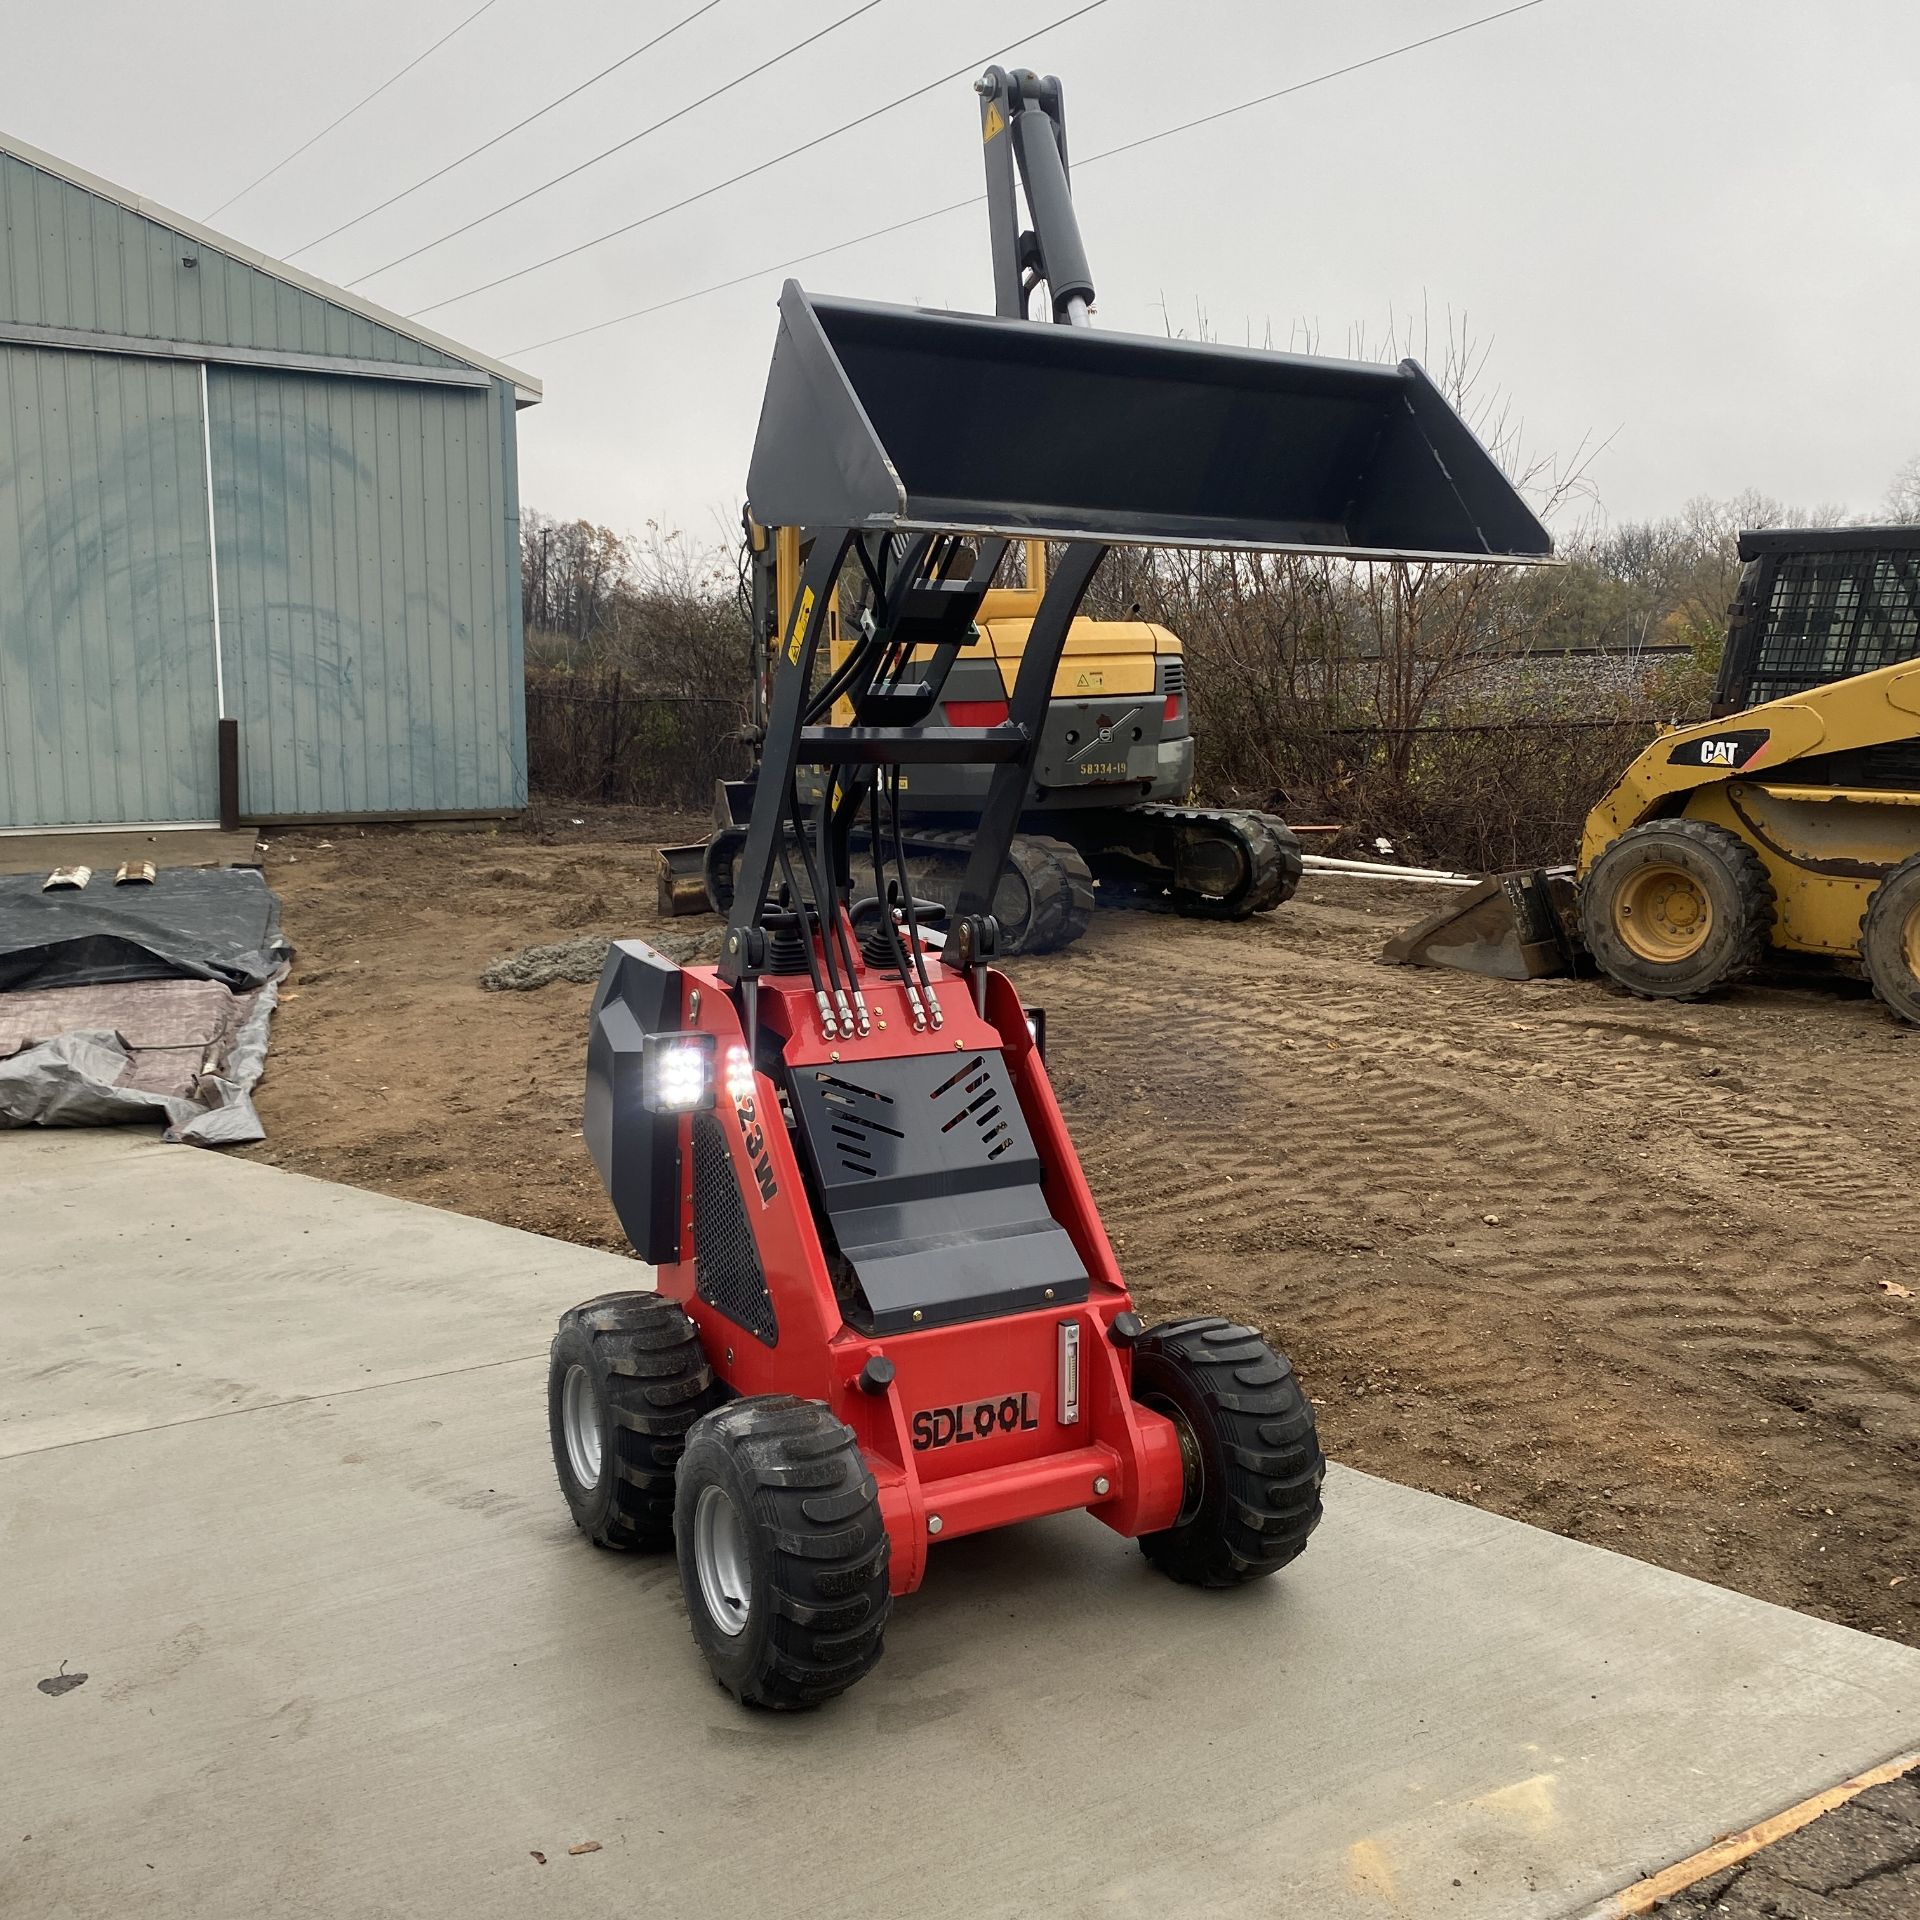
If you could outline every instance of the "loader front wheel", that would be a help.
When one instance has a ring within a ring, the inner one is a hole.
[[[1760,856],[1738,835],[1711,823],[1682,818],[1645,823],[1622,834],[1596,860],[1579,889],[1580,926],[1587,947],[1602,970],[1619,985],[1644,998],[1698,999],[1750,971],[1769,949],[1775,894]]]
[[[1897,867],[1873,893],[1862,925],[1861,955],[1876,995],[1904,1022],[1920,1026],[1920,854]]]
[[[1172,1422],[1179,1437],[1185,1473],[1184,1500],[1172,1527],[1141,1538],[1146,1559],[1176,1581],[1218,1589],[1272,1575],[1299,1555],[1320,1518],[1325,1462],[1319,1446],[1313,1411],[1288,1362],[1251,1329],[1215,1317],[1167,1323],[1144,1333],[1133,1348],[1133,1397]]]
[[[645,1291],[599,1296],[564,1313],[551,1348],[548,1392],[550,1437],[557,1476],[576,1525],[599,1546],[628,1550],[663,1550],[673,1542],[674,1473],[687,1432],[724,1394],[706,1364],[694,1324],[677,1303]]]
[[[890,1609],[889,1546],[874,1479],[865,1466],[853,1432],[820,1403],[782,1395],[737,1399],[703,1418],[689,1435],[679,1468],[675,1505],[675,1535],[685,1600],[694,1637],[719,1683],[744,1703],[784,1710],[815,1706],[846,1690],[878,1663]]]

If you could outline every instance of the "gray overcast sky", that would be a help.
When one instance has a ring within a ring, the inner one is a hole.
[[[1692,495],[1757,487],[1791,502],[1873,507],[1920,440],[1911,363],[1920,291],[1913,128],[1920,123],[1920,7],[1907,0],[1550,0],[1469,34],[1078,173],[1074,182],[1107,329],[1190,329],[1281,344],[1303,322],[1330,353],[1415,308],[1466,315],[1536,454],[1612,435],[1592,474],[1613,520],[1671,512]],[[523,500],[633,531],[649,518],[711,537],[735,510],[771,346],[779,274],[538,352],[528,343],[816,248],[980,191],[977,108],[964,78],[747,183],[569,262],[421,317],[542,377],[546,403],[521,417]],[[325,8],[231,0],[10,6],[0,123],[36,145],[200,217],[472,11],[478,0],[331,0]],[[1070,10],[1076,0],[883,0],[855,23],[599,166],[360,289],[407,313],[665,204],[1008,43]],[[356,116],[211,223],[273,254],[287,253],[474,145],[702,4],[702,0],[494,0],[481,17]],[[1078,157],[1494,11],[1504,1],[1109,0],[1082,20],[1024,42],[1005,61],[1060,73]],[[349,281],[637,130],[849,11],[859,0],[722,0],[688,27],[546,119],[299,262]],[[808,264],[797,276],[822,292],[990,309],[985,216],[977,207]]]

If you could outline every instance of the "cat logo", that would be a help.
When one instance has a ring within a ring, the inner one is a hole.
[[[1671,765],[1703,768],[1741,770],[1756,764],[1763,756],[1770,739],[1769,730],[1762,728],[1730,730],[1715,736],[1707,736],[1683,742],[1674,748],[1668,758]]]
[[[1076,692],[1104,690],[1104,672],[1100,670],[1084,670],[1078,676],[1075,683]]]

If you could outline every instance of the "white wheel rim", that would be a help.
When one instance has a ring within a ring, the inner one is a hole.
[[[694,1518],[694,1557],[703,1602],[710,1618],[722,1633],[732,1638],[744,1631],[750,1612],[750,1566],[745,1530],[732,1500],[719,1486],[708,1485],[700,1491]]]
[[[582,1364],[570,1366],[562,1388],[562,1429],[569,1467],[577,1483],[590,1490],[599,1484],[603,1463],[603,1436],[600,1410],[590,1374]]]

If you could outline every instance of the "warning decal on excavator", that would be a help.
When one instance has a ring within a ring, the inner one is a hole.
[[[809,585],[803,591],[796,609],[787,650],[787,658],[791,664],[798,665],[815,598],[814,589]]]
[[[1004,130],[1007,124],[1005,116],[997,102],[990,102],[985,109],[983,116],[983,143],[990,141]]]
[[[1669,764],[1675,766],[1736,769],[1744,767],[1757,757],[1771,737],[1768,729],[1734,729],[1682,743],[1670,751]]]

